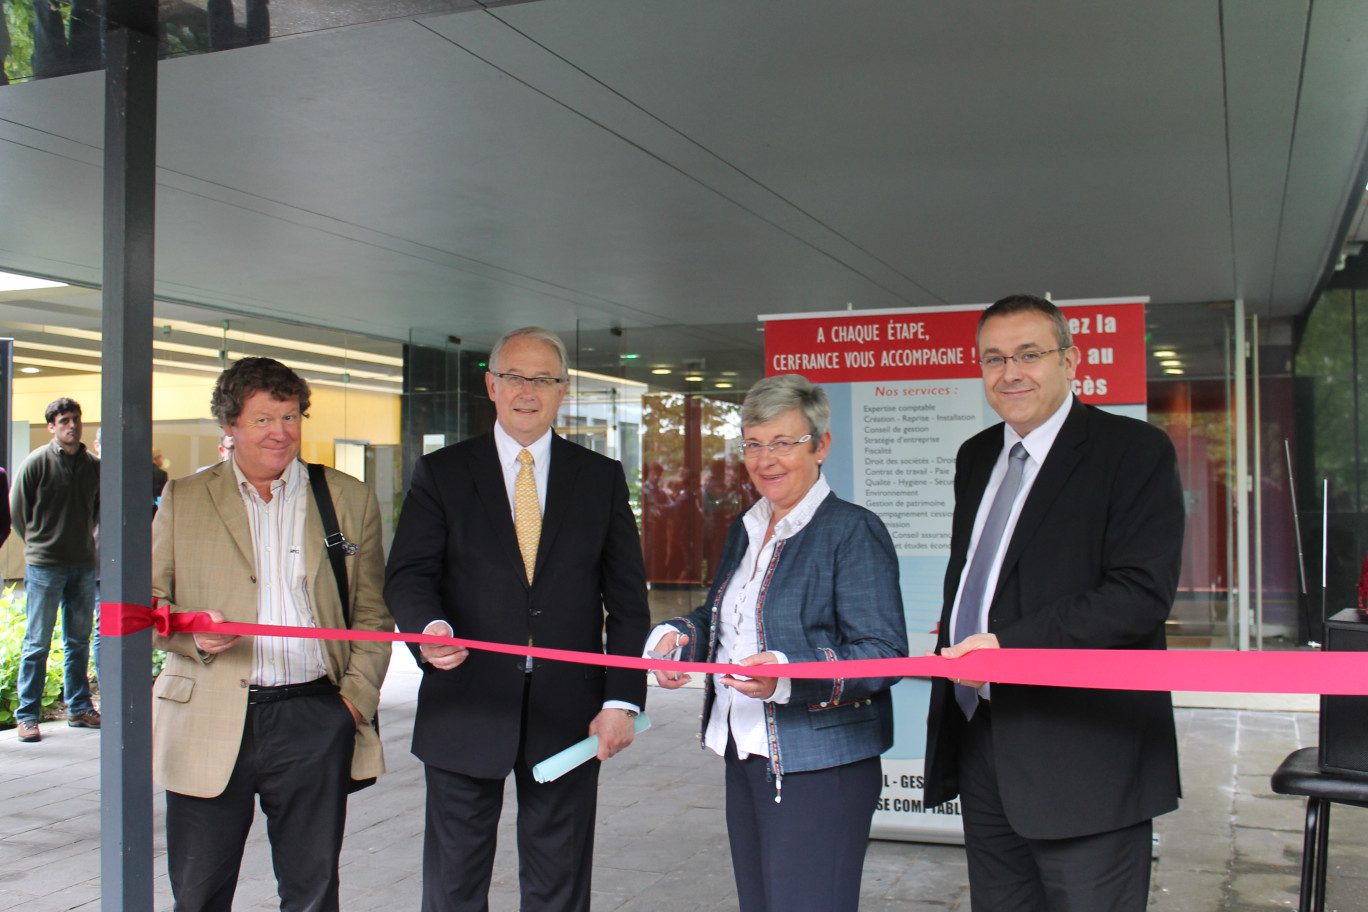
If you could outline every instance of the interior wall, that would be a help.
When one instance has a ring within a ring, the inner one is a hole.
[[[209,415],[209,403],[215,376],[208,374],[201,377],[176,373],[153,372],[153,445],[162,450],[172,477],[187,474],[215,459],[218,431]],[[306,461],[333,465],[334,440],[366,441],[378,445],[398,445],[400,438],[400,398],[397,394],[315,385],[311,391],[312,402],[305,425],[301,454]],[[64,395],[80,402],[86,430],[82,438],[89,444],[102,423],[100,374],[15,379],[14,387],[14,413],[16,420],[29,420],[31,431],[31,449],[44,445],[50,439],[42,413],[50,402]]]

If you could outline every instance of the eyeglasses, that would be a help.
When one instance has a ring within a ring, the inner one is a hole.
[[[511,373],[505,373],[490,371],[492,375],[508,384],[512,388],[516,390],[523,389],[527,384],[531,384],[537,391],[549,391],[565,381],[561,378],[553,377],[526,377]]]
[[[1048,354],[1067,351],[1067,348],[1062,347],[1053,350],[1039,351],[1028,351],[1019,353],[1015,355],[993,355],[982,358],[978,362],[985,371],[993,371],[1003,369],[1009,359],[1022,366],[1031,366],[1037,363]]]
[[[767,449],[771,452],[782,457],[792,453],[796,447],[813,439],[813,434],[807,434],[793,441],[778,441],[768,444],[761,443],[757,441],[743,441],[736,446],[745,458],[759,458],[762,451]]]

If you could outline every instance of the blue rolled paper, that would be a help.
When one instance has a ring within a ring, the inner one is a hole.
[[[599,748],[599,738],[594,734],[535,765],[532,770],[535,782],[546,783],[555,780],[596,756]],[[634,732],[638,735],[652,726],[648,715],[642,711],[634,718]]]

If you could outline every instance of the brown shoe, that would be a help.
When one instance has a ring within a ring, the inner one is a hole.
[[[69,715],[68,723],[69,727],[99,729],[101,726],[101,717],[97,710],[92,708],[84,713],[77,715]]]
[[[20,742],[31,743],[38,742],[42,739],[37,722],[21,721],[18,724],[18,739]]]

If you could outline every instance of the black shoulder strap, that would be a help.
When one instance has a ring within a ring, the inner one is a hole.
[[[345,538],[341,533],[331,494],[326,482],[325,467],[321,464],[307,464],[310,481],[325,533],[325,545],[334,574],[341,601],[345,625],[350,629],[350,600],[344,558]]]

